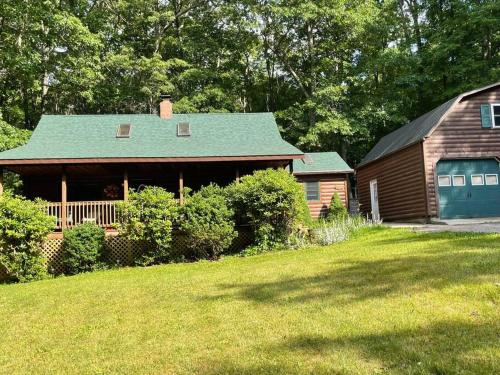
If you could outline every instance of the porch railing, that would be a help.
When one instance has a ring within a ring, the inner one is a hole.
[[[81,201],[77,202],[66,202],[66,227],[70,228],[83,223],[92,222],[104,228],[112,228],[114,223],[116,222],[116,203],[119,201]],[[47,215],[55,217],[55,229],[59,229],[63,228],[62,202],[51,202],[47,204],[46,209]]]

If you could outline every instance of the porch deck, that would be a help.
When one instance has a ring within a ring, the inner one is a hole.
[[[54,230],[60,230],[66,228],[70,228],[85,223],[92,222],[106,229],[113,229],[117,217],[116,210],[116,205],[119,200],[111,200],[109,201],[71,201],[63,203],[61,202],[49,202],[46,206],[45,210],[48,215],[54,217]],[[63,205],[65,208],[65,216],[63,210]]]

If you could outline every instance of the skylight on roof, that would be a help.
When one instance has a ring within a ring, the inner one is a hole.
[[[189,136],[191,135],[191,131],[190,124],[189,122],[179,122],[177,126],[177,135],[180,136]]]
[[[306,154],[303,160],[306,165],[310,165],[313,164],[313,160],[311,156],[307,154]]]
[[[131,128],[131,124],[120,124],[118,127],[116,135],[117,138],[129,138],[130,136]]]

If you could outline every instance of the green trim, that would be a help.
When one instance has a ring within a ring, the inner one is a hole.
[[[480,108],[481,118],[481,123],[483,128],[492,128],[492,122],[491,105],[489,104],[481,104],[481,110]]]

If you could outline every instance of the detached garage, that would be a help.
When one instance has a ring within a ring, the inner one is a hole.
[[[462,94],[456,97],[382,138],[357,167],[358,196],[362,211],[385,220],[418,220],[492,217],[500,217],[500,187],[499,183],[500,167],[500,82]]]
[[[462,160],[440,160],[437,165],[436,171],[437,171],[439,209],[440,217],[444,219],[455,218],[500,217],[500,199],[499,172],[499,162],[495,159],[485,159],[469,160],[466,159]]]

